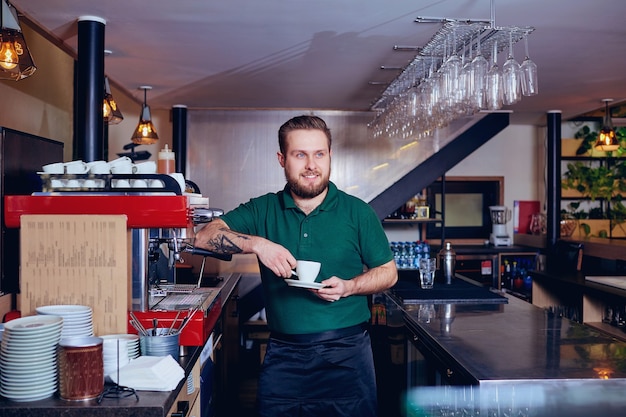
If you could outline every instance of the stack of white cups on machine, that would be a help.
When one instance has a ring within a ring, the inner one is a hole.
[[[111,187],[116,188],[162,188],[166,185],[159,179],[148,179],[141,176],[148,174],[157,174],[157,161],[145,161],[133,164],[133,160],[126,155],[110,161],[98,160],[90,162],[85,162],[81,160],[54,163],[45,165],[41,174],[54,175],[63,175],[63,177],[51,177],[50,188],[105,188],[106,180],[97,176],[111,174],[136,176],[138,178],[117,178],[112,180]],[[180,173],[167,174],[175,179],[184,193],[186,185],[184,176]]]

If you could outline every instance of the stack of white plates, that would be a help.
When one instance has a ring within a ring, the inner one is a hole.
[[[103,359],[104,375],[107,376],[117,371],[127,365],[130,360],[128,355],[127,340],[115,338],[103,338]]]
[[[88,306],[76,305],[49,305],[36,308],[36,312],[40,315],[50,315],[63,317],[63,328],[61,338],[77,337],[86,337],[93,336],[93,325],[92,308]]]
[[[139,355],[139,336],[131,334],[111,334],[109,335],[100,336],[103,340],[103,353],[104,375],[107,376],[114,373],[128,364],[133,359],[137,358]]]
[[[9,399],[21,402],[40,400],[52,396],[57,389],[57,346],[61,337],[63,318],[55,316],[41,316],[37,315],[15,319],[5,323],[5,328],[0,349],[0,394]]]
[[[98,336],[105,340],[118,340],[125,341],[128,353],[128,356],[130,360],[137,358],[140,354],[140,347],[139,336],[135,334],[108,334],[110,335]]]

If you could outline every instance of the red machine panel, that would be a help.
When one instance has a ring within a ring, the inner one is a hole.
[[[188,215],[187,196],[150,196],[128,195],[74,195],[53,196],[43,195],[39,196],[7,195],[4,201],[5,226],[11,228],[20,228],[20,216],[27,214],[118,214],[127,216],[127,228],[185,228],[188,224]]]

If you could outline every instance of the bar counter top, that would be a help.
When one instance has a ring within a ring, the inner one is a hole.
[[[27,402],[16,402],[0,397],[0,417],[54,417],[58,416],[69,417],[83,417],[87,416],[102,417],[165,417],[174,403],[178,395],[187,385],[187,378],[201,355],[203,347],[187,347],[185,356],[176,357],[181,367],[185,370],[185,377],[180,382],[175,390],[166,392],[148,391],[136,391],[137,398],[133,395],[116,398],[103,398],[99,405],[96,399],[80,401],[68,401],[60,399],[57,394],[49,398],[37,401]],[[230,274],[225,276],[223,281],[218,288],[220,292],[217,301],[225,304],[240,278],[240,274]],[[104,390],[110,387],[107,383]]]
[[[534,395],[535,408],[542,412],[507,415],[579,415],[575,413],[552,414],[557,408],[583,404],[578,410],[594,411],[591,415],[626,415],[626,344],[589,326],[572,321],[504,293],[507,303],[465,303],[433,304],[426,299],[408,304],[394,296],[393,291],[386,291],[387,325],[403,322],[421,353],[429,360],[439,363],[443,384],[465,386],[460,395],[468,399],[467,387],[473,387],[472,395],[478,395],[479,389],[492,400],[499,394],[503,403],[517,392],[519,405]],[[413,405],[428,400],[436,387],[423,388],[409,387],[409,400]],[[447,396],[456,391],[449,389]]]

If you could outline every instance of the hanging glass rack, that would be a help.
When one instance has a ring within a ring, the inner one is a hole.
[[[374,137],[383,134],[391,135],[402,131],[402,136],[409,136],[416,133],[416,129],[425,131],[428,136],[435,127],[440,127],[459,117],[474,113],[481,110],[480,106],[458,112],[458,108],[448,109],[443,105],[438,105],[436,111],[430,107],[424,112],[424,106],[416,108],[415,100],[428,101],[441,100],[442,97],[426,99],[422,97],[416,98],[414,92],[420,89],[421,85],[433,82],[449,57],[456,54],[464,62],[468,62],[479,53],[490,63],[496,63],[497,54],[526,38],[534,31],[533,27],[510,26],[504,27],[495,26],[493,21],[444,19],[426,19],[416,18],[416,22],[439,22],[443,25],[422,48],[416,48],[417,52],[414,58],[387,87],[370,108],[378,113],[370,127],[374,129]],[[389,130],[390,124],[396,127]],[[412,118],[419,119],[417,124]],[[433,121],[433,117],[438,119]]]

